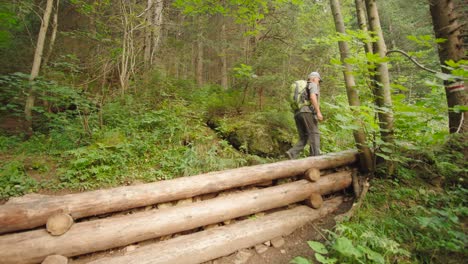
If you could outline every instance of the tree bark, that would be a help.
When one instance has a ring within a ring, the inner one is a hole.
[[[354,77],[352,73],[352,68],[350,64],[345,61],[349,56],[349,47],[345,41],[339,41],[339,47],[342,66],[343,64],[343,71],[347,94],[349,104],[355,116],[359,116],[359,110],[356,109],[360,107],[360,100],[356,90],[356,86]],[[359,128],[353,131],[356,146],[359,150],[361,156],[360,160],[361,164],[361,168],[365,171],[373,171],[373,161],[372,154],[366,142],[366,136],[362,127],[362,123],[356,124]],[[345,30],[345,26],[341,12],[340,4],[338,0],[330,0],[330,4],[333,14],[335,23],[336,31],[341,34],[346,34]]]
[[[49,24],[50,16],[52,11],[53,5],[54,0],[47,0],[46,7],[42,20],[35,51],[33,63],[31,72],[29,80],[32,83],[38,75],[40,70],[43,55],[45,40]],[[32,123],[32,110],[34,106],[35,98],[35,91],[34,87],[31,87],[28,94],[25,105],[25,116],[26,120],[27,132],[28,136],[32,136],[33,132]]]
[[[166,241],[142,247],[130,253],[123,256],[103,258],[92,262],[90,264],[102,264],[106,263],[113,264],[130,264],[134,263],[143,264],[182,263],[186,264],[201,263],[234,253],[238,250],[254,246],[281,236],[286,236],[307,223],[320,218],[336,210],[342,201],[339,197],[326,202],[320,210],[313,210],[304,206],[301,206],[291,209],[273,213],[260,218],[250,219],[244,221],[210,230],[179,237]]]
[[[459,15],[452,0],[430,0],[430,11],[433,23],[433,26],[436,38],[441,38],[447,40],[438,44],[439,59],[444,73],[450,74],[450,69],[447,68],[446,61],[451,60],[458,62],[466,57],[461,28]],[[449,119],[449,129],[450,133],[463,133],[468,132],[468,111],[457,112],[452,109],[456,106],[464,106],[468,105],[468,96],[466,90],[466,85],[462,79],[456,80],[445,80],[444,83],[448,107],[449,107],[448,115]]]
[[[204,55],[203,36],[201,28],[202,28],[201,18],[198,18],[198,23],[199,31],[197,35],[197,50],[196,71],[196,78],[197,84],[198,86],[202,86],[204,82],[203,76],[204,70],[204,65],[203,61],[204,59]]]
[[[357,151],[345,151],[337,153],[297,160],[293,160],[215,172],[189,177],[184,177],[171,180],[139,185],[120,187],[111,189],[59,196],[52,196],[45,198],[39,198],[16,202],[10,202],[0,207],[0,233],[37,227],[45,224],[49,216],[58,212],[69,213],[75,220],[83,217],[119,211],[160,203],[182,199],[199,195],[267,181],[280,178],[299,175],[312,167],[323,169],[351,164],[357,160]]]
[[[58,27],[58,17],[60,0],[57,0],[56,4],[55,11],[53,18],[52,25],[52,31],[49,44],[48,50],[47,54],[44,59],[44,65],[47,65],[50,57],[53,51],[56,39]]]
[[[367,33],[368,32],[367,21],[366,6],[365,8],[364,0],[355,0],[355,4],[357,17],[358,21],[359,27],[362,31]],[[372,53],[372,44],[369,40],[364,45],[364,49],[366,53]]]
[[[154,0],[148,0],[147,3],[146,14],[145,21],[146,19],[145,35],[144,42],[145,40],[144,57],[144,61],[145,69],[147,70],[150,68],[151,62],[152,39],[153,33],[153,13],[152,11],[154,2],[152,1]]]
[[[375,78],[377,82],[375,86],[375,92],[374,92],[376,103],[379,109],[378,114],[379,120],[380,132],[383,142],[385,142],[387,146],[386,147],[390,149],[394,147],[394,122],[392,104],[390,81],[390,79],[387,62],[378,62]],[[368,15],[370,30],[378,37],[377,41],[373,43],[373,48],[374,54],[379,54],[380,59],[385,59],[387,50],[381,26],[376,0],[365,0],[366,8]],[[387,174],[392,175],[394,172],[394,164],[392,161],[386,160],[387,168]],[[382,151],[386,156],[390,156],[393,154],[386,151]]]
[[[302,180],[269,188],[235,193],[231,195],[195,203],[156,210],[140,212],[120,217],[77,223],[72,226],[69,231],[60,236],[50,236],[44,229],[1,236],[0,241],[0,257],[3,263],[33,263],[40,262],[49,255],[58,254],[69,257],[109,249],[192,229],[284,206],[307,199],[312,193],[329,194],[349,187],[352,183],[351,172],[342,171],[322,178],[315,183]]]
[[[225,89],[229,88],[228,87],[228,80],[227,59],[227,43],[226,28],[225,17],[220,18],[223,20],[221,27],[221,46],[222,44],[221,51],[221,61],[222,65],[221,70],[221,86]]]
[[[154,19],[153,24],[154,27],[153,32],[153,46],[151,56],[151,65],[155,65],[156,53],[159,49],[159,46],[161,37],[163,17],[163,13],[164,1],[162,0],[156,0],[155,5],[155,7],[153,19]]]

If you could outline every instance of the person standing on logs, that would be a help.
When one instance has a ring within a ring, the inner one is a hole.
[[[318,122],[324,120],[320,108],[319,100],[320,90],[320,83],[322,80],[318,72],[311,72],[308,76],[308,81],[301,80],[294,82],[291,86],[291,94],[290,98],[291,104],[294,114],[294,118],[299,136],[299,141],[290,149],[285,154],[291,159],[296,159],[303,150],[307,143],[310,147],[310,156],[320,156],[320,136]]]

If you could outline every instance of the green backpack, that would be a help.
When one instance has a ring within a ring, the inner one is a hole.
[[[304,80],[299,80],[294,82],[291,86],[290,103],[292,110],[295,112],[302,108],[304,106],[310,105],[310,101],[308,97],[307,88],[306,90],[307,84],[308,83]]]

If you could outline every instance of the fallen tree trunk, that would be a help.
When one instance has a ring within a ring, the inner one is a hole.
[[[227,196],[185,205],[156,210],[137,213],[120,217],[110,218],[74,224],[67,233],[60,236],[51,236],[44,229],[0,236],[0,258],[3,263],[36,263],[41,261],[49,255],[57,254],[69,257],[113,248],[184,231],[207,225],[216,223],[287,205],[304,200],[314,193],[326,194],[349,187],[352,181],[351,172],[343,171],[334,174],[328,175],[313,183],[303,180],[268,188],[237,193]]]
[[[340,198],[335,198],[326,202],[320,210],[314,210],[304,206],[278,212],[262,217],[255,219],[250,219],[230,225],[179,237],[151,245],[141,247],[123,256],[103,258],[89,263],[90,264],[170,264],[178,263],[192,264],[205,262],[214,259],[231,254],[240,249],[251,247],[278,237],[288,235],[308,222],[318,219],[336,210],[343,200]]]
[[[66,213],[71,215],[75,220],[84,217],[113,212],[186,198],[233,188],[301,174],[311,167],[322,169],[337,167],[354,163],[357,159],[357,151],[351,150],[320,156],[253,166],[203,174],[195,176],[179,178],[172,180],[132,186],[128,186],[68,195],[26,199],[13,202],[0,206],[0,234],[13,231],[32,228],[44,225],[48,217],[56,213]]]

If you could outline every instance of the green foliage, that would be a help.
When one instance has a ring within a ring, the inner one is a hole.
[[[124,135],[116,131],[109,131],[97,137],[93,145],[67,151],[63,155],[62,167],[59,171],[60,176],[60,180],[63,185],[68,187],[88,189],[92,188],[98,185],[112,184],[116,184],[125,172],[126,165],[131,155],[131,149]]]
[[[247,25],[253,28],[253,30],[247,34],[254,35],[265,28],[258,22],[264,19],[266,14],[270,12],[271,9],[279,7],[290,1],[280,0],[271,1],[261,0],[253,0],[249,1],[235,0],[230,0],[223,2],[212,0],[205,0],[201,1],[197,0],[177,0],[172,4],[186,14],[192,15],[211,14],[209,15],[218,14],[233,17],[237,23]],[[297,5],[303,2],[299,0],[296,0],[291,3]]]
[[[16,147],[21,141],[18,137],[12,136],[8,136],[0,135],[0,152],[5,152]]]
[[[38,186],[37,182],[26,174],[24,166],[22,162],[18,161],[11,161],[3,164],[0,169],[0,199],[6,198],[12,196],[19,196],[35,190]]]
[[[466,218],[468,212],[464,198],[468,192],[465,188],[457,187],[446,192],[440,192],[428,189],[427,185],[419,183],[412,178],[411,184],[375,180],[367,197],[365,206],[352,221],[338,223],[335,232],[330,232],[330,242],[326,244],[312,241],[307,242],[315,252],[315,257],[318,262],[323,263],[445,263],[451,255],[455,262],[466,253],[465,245],[468,241],[468,237],[464,232],[462,219]]]
[[[299,264],[311,264],[311,262],[307,259],[299,256],[290,261],[290,263]]]

